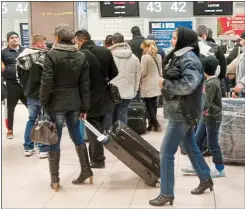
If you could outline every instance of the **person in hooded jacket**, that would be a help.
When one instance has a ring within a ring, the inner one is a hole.
[[[174,156],[181,141],[200,180],[200,183],[198,187],[191,191],[191,194],[198,195],[203,193],[207,189],[213,190],[213,183],[210,174],[210,170],[203,157],[193,137],[193,130],[202,113],[202,91],[204,80],[204,74],[202,65],[199,59],[199,53],[198,38],[196,34],[193,30],[183,27],[179,27],[173,32],[172,45],[174,48],[169,54],[166,59],[170,62],[168,67],[165,71],[162,78],[159,83],[163,90],[163,94],[165,102],[164,107],[164,117],[169,120],[165,135],[160,150],[160,166],[161,188],[160,195],[156,198],[149,201],[149,204],[155,206],[162,206],[169,202],[171,206],[175,198],[174,195]]]
[[[133,28],[132,26],[131,32],[133,36],[133,39],[128,43],[130,46],[132,50],[133,54],[137,56],[140,62],[141,62],[141,59],[143,51],[141,48],[141,45],[142,43],[145,39],[141,34],[140,28],[138,26],[134,26]]]
[[[51,188],[57,192],[60,187],[59,169],[60,155],[61,150],[60,147],[61,140],[64,121],[66,120],[66,122],[70,137],[74,144],[79,159],[81,170],[80,175],[71,182],[74,184],[81,184],[88,178],[92,184],[93,173],[90,167],[87,149],[86,145],[80,132],[80,119],[85,120],[90,106],[90,81],[89,66],[85,54],[81,52],[79,52],[77,46],[72,43],[75,33],[73,29],[70,25],[62,23],[56,26],[54,33],[55,37],[55,43],[50,51],[48,51],[45,56],[44,65],[41,80],[40,94],[39,95],[41,104],[57,127],[58,143],[51,145],[48,153],[49,167],[51,178]]]
[[[123,101],[115,106],[113,119],[113,123],[119,120],[126,124],[127,124],[127,118],[128,106],[131,99],[135,97],[139,88],[140,81],[141,75],[141,67],[140,62],[137,57],[133,54],[131,49],[129,45],[124,42],[124,36],[119,33],[115,33],[112,37],[112,45],[109,49],[111,50],[114,60],[119,71],[119,74],[110,82],[115,85],[119,88],[119,90],[122,100]]]
[[[30,139],[31,132],[35,124],[35,122],[39,115],[41,111],[41,105],[39,99],[39,94],[41,82],[41,78],[44,64],[44,57],[47,52],[46,45],[46,37],[42,35],[33,35],[31,43],[31,48],[26,48],[17,58],[17,68],[18,76],[20,80],[20,83],[24,90],[24,94],[27,98],[27,102],[29,115],[29,119],[27,122],[25,131],[24,136],[24,156],[28,157],[34,154],[34,142]],[[39,152],[38,155],[40,159],[47,158],[48,156],[48,145],[38,143]]]

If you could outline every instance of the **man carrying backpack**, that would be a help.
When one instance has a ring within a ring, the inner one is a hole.
[[[216,57],[219,61],[220,64],[219,67],[218,67],[215,75],[218,77],[221,83],[222,97],[224,97],[226,96],[225,85],[225,81],[227,66],[225,57],[223,52],[220,46],[215,43],[211,41],[207,41],[209,30],[205,25],[200,25],[196,30],[197,36],[198,34],[199,42],[200,54],[205,57],[212,55]]]

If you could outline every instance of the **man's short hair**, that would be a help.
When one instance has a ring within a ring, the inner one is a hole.
[[[32,38],[31,44],[34,45],[32,44],[37,44],[38,42],[42,42],[47,40],[48,39],[44,36],[39,34],[35,35],[33,35]]]
[[[112,40],[114,44],[121,43],[125,42],[124,41],[124,36],[123,35],[119,33],[115,33],[112,37]]]
[[[75,37],[77,37],[79,39],[88,40],[86,41],[91,40],[91,36],[87,30],[83,29],[84,30],[79,30],[75,33]]]
[[[196,32],[199,37],[201,37],[205,34],[208,35],[208,29],[205,25],[201,25],[197,27]]]

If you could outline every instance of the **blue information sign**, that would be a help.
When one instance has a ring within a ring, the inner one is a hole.
[[[29,36],[28,23],[20,23],[20,31],[21,41],[21,45],[25,47],[29,47]]]
[[[167,22],[149,22],[149,33],[155,36],[155,40],[157,44],[158,45],[162,48],[171,48],[171,44],[170,42],[172,38],[172,34],[175,29],[181,26],[183,26],[192,29],[192,21],[171,21]]]

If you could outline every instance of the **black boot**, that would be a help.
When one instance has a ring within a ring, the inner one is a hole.
[[[157,119],[153,119],[152,122],[154,127],[154,131],[157,132],[161,132],[162,130],[161,126],[158,121]]]
[[[51,178],[51,182],[50,187],[55,190],[56,193],[58,191],[60,187],[59,182],[60,181],[59,176],[59,168],[60,156],[60,152],[54,151],[49,151],[48,154],[49,167]]]
[[[164,197],[164,196],[160,194],[157,198],[154,199],[149,201],[149,204],[153,206],[162,206],[169,202],[170,205],[173,205],[174,197],[175,196],[168,196]]]
[[[198,195],[202,194],[208,189],[210,189],[210,191],[213,191],[213,185],[214,185],[212,180],[210,177],[209,179],[205,181],[200,183],[199,186],[191,191],[191,194]]]
[[[147,126],[147,131],[152,131],[154,126],[152,121],[153,120],[149,119],[148,128]]]
[[[78,178],[73,180],[72,183],[75,184],[80,184],[84,182],[85,180],[89,178],[89,181],[91,185],[93,182],[93,173],[90,167],[88,156],[88,152],[87,149],[86,144],[82,144],[78,146],[76,146],[76,148],[77,154],[80,162],[81,168],[81,172]]]

